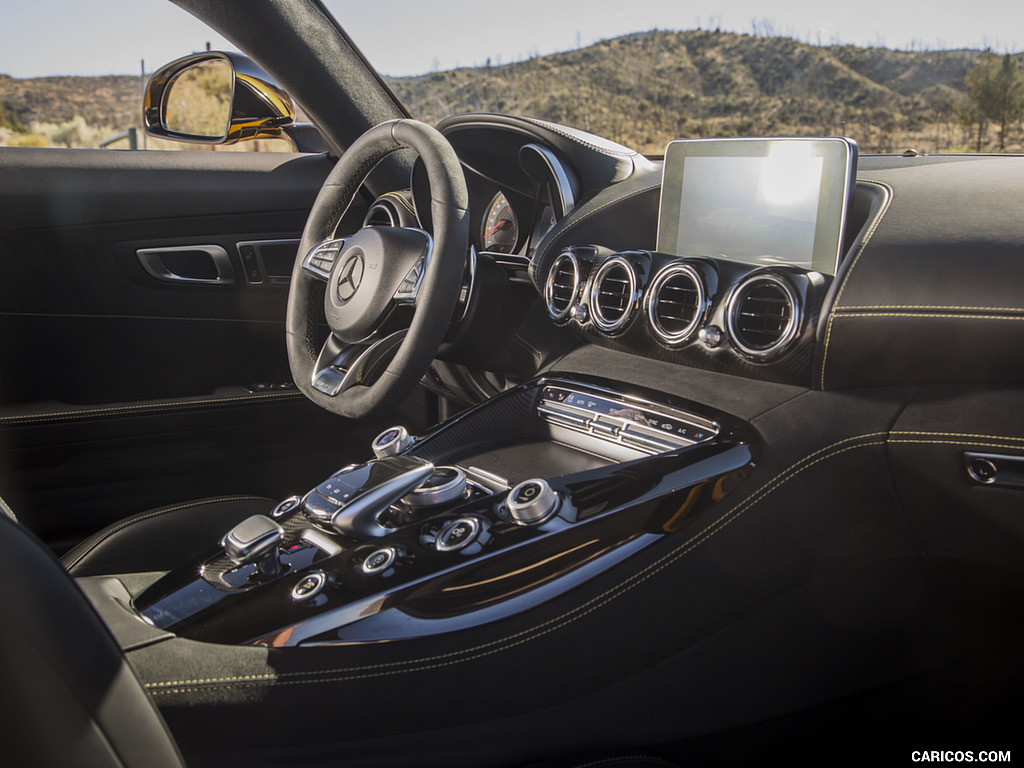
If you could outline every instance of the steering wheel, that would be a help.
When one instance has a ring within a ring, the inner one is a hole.
[[[323,408],[351,419],[390,410],[411,392],[429,367],[449,326],[460,292],[469,239],[468,194],[460,162],[450,144],[437,130],[416,120],[402,119],[382,123],[363,134],[340,158],[319,192],[305,226],[291,278],[286,321],[287,350],[291,372],[300,391]],[[349,237],[338,238],[336,228],[366,176],[386,156],[405,147],[415,150],[423,161],[429,181],[433,234],[418,229],[397,227],[365,227]],[[395,310],[403,305],[414,307],[408,329],[391,330]],[[318,330],[325,319],[330,332],[325,343],[317,350]]]

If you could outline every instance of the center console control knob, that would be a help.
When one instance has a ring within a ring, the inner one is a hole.
[[[439,552],[453,552],[461,550],[473,543],[481,532],[481,526],[478,518],[466,516],[450,520],[442,527],[437,536],[435,546]]]
[[[404,497],[403,501],[414,507],[423,508],[448,503],[461,497],[466,489],[466,475],[460,468],[451,466],[444,466],[437,468],[432,476],[410,494]]]
[[[382,458],[398,454],[410,447],[414,440],[403,426],[395,426],[382,431],[373,441],[371,446],[376,458]]]
[[[545,479],[533,478],[524,481],[513,487],[509,492],[504,503],[512,522],[522,525],[531,525],[539,523],[548,518],[557,508],[560,499]]]

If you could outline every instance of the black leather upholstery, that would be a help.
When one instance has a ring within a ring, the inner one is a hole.
[[[168,768],[184,764],[164,722],[110,634],[71,579],[41,543],[5,515],[0,515],[0,606],[6,623],[0,639],[0,739],[4,749],[3,764],[41,768],[73,766]]]
[[[251,515],[268,513],[276,503],[272,500],[257,496],[232,496],[200,500],[162,507],[130,517],[109,526],[75,547],[61,558],[65,568],[75,577],[150,571],[170,570],[215,547],[222,536],[236,524]]]

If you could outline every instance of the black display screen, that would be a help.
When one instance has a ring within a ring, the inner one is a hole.
[[[658,251],[682,257],[710,256],[763,266],[784,264],[834,275],[838,262],[847,207],[853,188],[857,145],[843,138],[819,139],[725,139],[673,141],[667,148],[663,175],[658,244]]]

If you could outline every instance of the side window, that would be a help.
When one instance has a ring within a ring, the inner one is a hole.
[[[288,139],[262,139],[227,145],[186,143],[147,136],[142,128],[143,89],[150,75],[169,61],[197,50],[230,50],[230,44],[189,14],[164,0],[105,0],[101,8],[90,3],[60,4],[61,24],[53,26],[54,3],[43,0],[16,13],[0,37],[0,146],[31,147],[295,152]],[[210,99],[202,100],[204,83],[198,82],[193,103],[176,105],[182,122],[216,119],[218,106]],[[45,46],[38,46],[38,33],[43,28],[55,37]]]

